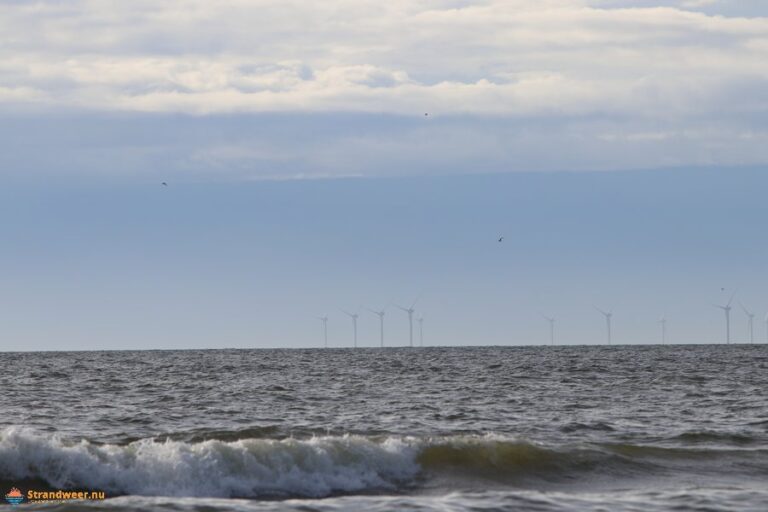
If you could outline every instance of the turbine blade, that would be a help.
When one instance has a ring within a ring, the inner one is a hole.
[[[745,307],[743,303],[739,300],[738,302],[740,306],[747,316],[752,316],[752,313]]]

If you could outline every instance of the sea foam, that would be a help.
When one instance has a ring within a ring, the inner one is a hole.
[[[46,436],[12,426],[0,432],[0,479],[7,481],[15,479],[41,480],[55,488],[87,488],[104,490],[110,494],[227,497],[300,496],[320,497],[333,494],[375,490],[391,490],[412,480],[419,472],[414,445],[403,439],[389,438],[378,441],[356,436],[318,437],[304,440],[286,439],[282,440],[250,439],[227,442],[212,440],[196,443],[173,441],[156,442],[150,439],[140,440],[124,446],[94,444],[84,440],[72,444],[57,436]]]

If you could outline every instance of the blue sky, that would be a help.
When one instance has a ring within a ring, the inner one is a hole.
[[[331,345],[351,344],[351,322],[339,311],[406,303],[421,295],[417,310],[424,316],[428,344],[534,344],[546,341],[546,327],[539,313],[557,315],[559,340],[565,344],[603,341],[602,320],[592,306],[615,309],[615,342],[637,343],[658,341],[657,319],[667,312],[671,339],[680,342],[712,342],[722,338],[722,314],[710,304],[725,299],[733,292],[762,318],[768,308],[765,229],[767,176],[762,168],[748,169],[686,169],[607,173],[518,173],[475,176],[371,178],[274,182],[137,184],[98,182],[48,186],[38,184],[16,185],[2,191],[5,249],[0,257],[4,274],[2,319],[6,349],[312,346],[320,341],[319,315],[328,314]],[[401,345],[407,338],[406,315],[390,306],[387,316],[388,342]],[[361,312],[360,344],[373,345],[378,340],[376,317]],[[743,312],[733,310],[735,340],[747,336]]]
[[[733,294],[757,312],[757,337],[765,339],[763,318],[768,308],[764,227],[768,152],[768,9],[762,1],[692,0],[437,0],[401,1],[336,0],[314,3],[268,0],[125,2],[0,1],[0,210],[5,243],[0,255],[3,349],[54,349],[315,346],[322,340],[318,315],[328,314],[332,346],[351,345],[351,322],[339,310],[419,301],[428,344],[539,344],[548,338],[542,313],[558,317],[558,340],[564,343],[601,343],[604,323],[592,305],[615,309],[615,342],[640,343],[658,340],[658,318],[666,311],[673,342],[712,342],[723,338],[722,313],[710,305]],[[401,345],[407,338],[405,313],[390,307],[387,314],[388,342]],[[363,311],[360,322],[361,345],[377,342],[377,318]],[[737,304],[733,313],[734,339],[744,340],[746,320]]]

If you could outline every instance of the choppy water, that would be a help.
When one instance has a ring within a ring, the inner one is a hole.
[[[768,345],[738,346],[459,348],[326,350],[237,350],[49,353],[4,353],[0,382],[0,488],[68,488],[105,490],[113,498],[101,503],[44,505],[47,510],[180,510],[184,511],[489,510],[552,511],[768,510]]]

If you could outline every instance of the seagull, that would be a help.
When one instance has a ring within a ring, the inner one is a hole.
[[[502,236],[500,237],[499,237],[498,241],[499,243],[503,241],[504,237]]]
[[[162,186],[166,186],[166,187],[168,186],[167,182],[162,182]]]

